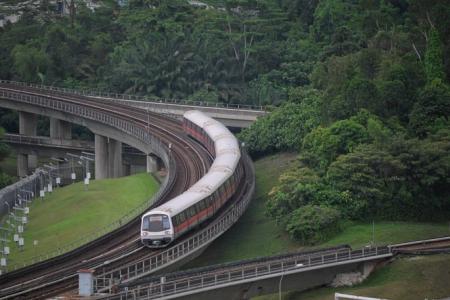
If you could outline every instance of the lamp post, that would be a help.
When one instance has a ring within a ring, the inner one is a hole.
[[[279,300],[281,300],[282,285],[282,281],[285,274],[284,265],[282,262],[281,267],[281,271],[282,271],[280,279],[278,288],[279,290]],[[298,263],[292,268],[295,269],[300,268],[304,266],[302,263]]]

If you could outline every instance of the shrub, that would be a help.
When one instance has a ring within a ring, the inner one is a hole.
[[[339,232],[341,228],[340,223],[341,213],[336,209],[328,206],[320,205],[305,205],[295,210],[291,215],[287,224],[286,228],[292,238],[305,244],[314,244],[328,239],[335,234]]]

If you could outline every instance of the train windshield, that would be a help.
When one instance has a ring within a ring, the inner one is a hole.
[[[168,230],[170,229],[170,225],[169,218],[167,215],[160,215],[154,214],[156,215],[150,215],[143,218],[142,229],[143,231],[157,232],[161,231]]]

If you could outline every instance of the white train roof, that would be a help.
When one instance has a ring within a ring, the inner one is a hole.
[[[158,213],[167,213],[171,215],[175,215],[215,192],[234,172],[238,164],[241,155],[238,142],[234,135],[222,124],[199,111],[189,111],[184,114],[184,117],[205,130],[208,136],[214,140],[215,144],[216,156],[208,172],[197,182],[186,191],[178,196],[145,214]]]

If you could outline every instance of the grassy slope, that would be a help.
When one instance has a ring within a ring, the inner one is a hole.
[[[78,183],[58,189],[42,200],[35,200],[30,209],[29,222],[24,235],[25,243],[25,248],[23,252],[18,252],[14,246],[10,258],[12,263],[27,259],[38,254],[53,250],[68,244],[80,238],[97,231],[101,228],[117,220],[146,200],[158,190],[158,184],[152,176],[144,173],[116,179],[93,180],[89,186],[89,190],[85,191],[82,183]],[[38,240],[38,244],[34,249],[33,240]]]
[[[336,288],[322,288],[303,293],[295,292],[284,293],[282,299],[287,300],[333,300],[335,292],[394,300],[406,299],[410,300],[439,299],[450,296],[450,254],[440,255],[412,257],[403,257],[396,260],[389,265],[375,271],[366,281],[359,285],[354,287]],[[255,300],[272,300],[279,299],[278,294],[274,295],[257,297]]]
[[[200,257],[188,264],[185,268],[197,267],[231,261],[293,251],[306,248],[290,240],[286,233],[277,226],[275,222],[265,215],[265,207],[266,195],[277,181],[279,176],[290,164],[295,158],[296,154],[278,154],[266,157],[255,162],[257,187],[255,196],[246,212],[234,226],[210,246]],[[386,244],[447,235],[450,235],[450,226],[445,223],[419,223],[397,222],[375,222],[375,244]],[[342,244],[349,244],[356,249],[367,244],[372,240],[372,223],[349,223],[342,233],[316,247],[324,247]]]
[[[195,267],[260,256],[265,256],[296,249],[299,245],[289,240],[288,236],[277,226],[274,221],[265,216],[265,205],[266,195],[277,181],[279,176],[296,156],[293,154],[279,154],[267,157],[257,161],[255,165],[256,171],[256,193],[247,210],[237,223],[217,240],[210,245],[206,251],[198,258],[187,265],[186,268]]]

